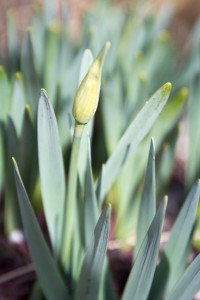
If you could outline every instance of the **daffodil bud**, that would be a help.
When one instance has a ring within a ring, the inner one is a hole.
[[[87,73],[81,83],[76,93],[73,105],[72,113],[76,121],[81,124],[86,124],[92,118],[96,111],[99,99],[100,86],[101,82],[101,78],[102,68],[106,54],[110,46],[110,42],[107,42],[104,47],[99,54],[90,67]]]

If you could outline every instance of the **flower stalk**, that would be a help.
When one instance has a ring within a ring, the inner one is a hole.
[[[63,224],[63,229],[64,235],[62,251],[62,262],[64,266],[69,266],[73,250],[71,245],[77,245],[73,247],[79,247],[78,236],[78,228],[75,228],[75,221],[74,223],[75,216],[78,217],[77,210],[77,205],[76,196],[77,186],[78,160],[81,137],[85,126],[88,123],[95,113],[98,105],[101,81],[101,77],[103,64],[108,50],[110,46],[110,42],[107,42],[89,69],[87,73],[81,83],[76,93],[73,105],[72,113],[75,119],[75,127],[70,160],[68,189],[66,207],[64,211]]]

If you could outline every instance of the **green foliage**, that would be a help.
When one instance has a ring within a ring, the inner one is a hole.
[[[153,277],[155,270],[158,256],[159,246],[164,216],[167,202],[167,199],[162,201],[162,202],[150,226],[148,231],[145,236],[140,249],[138,253],[134,262],[133,267],[129,276],[122,298],[122,300],[126,300],[133,299],[133,300],[140,299],[147,299],[148,294],[152,283]]]
[[[140,205],[138,221],[137,236],[137,241],[136,245],[134,249],[134,254],[135,258],[149,227],[154,217],[156,208],[156,196],[155,175],[155,149],[153,137],[152,136],[148,160],[143,189],[141,201]]]
[[[65,181],[64,166],[57,125],[55,114],[51,104],[47,97],[46,93],[42,89],[38,107],[38,145],[39,163],[41,186],[43,201],[44,208],[49,232],[51,237],[53,247],[56,253],[60,251],[61,235],[61,231],[64,206],[65,198]]]
[[[55,299],[59,296],[59,299],[70,299],[66,288],[59,272],[58,271],[56,264],[45,241],[36,218],[32,209],[26,192],[21,179],[17,165],[13,158],[14,165],[16,185],[21,215],[25,233],[26,239],[29,246],[30,252],[36,268],[37,274],[47,299]]]
[[[122,296],[122,300],[135,299],[150,299],[182,300],[190,299],[199,290],[199,256],[186,269],[193,233],[197,228],[195,221],[200,193],[198,180],[193,186],[181,209],[157,266],[161,234],[166,207],[166,195],[156,211],[156,201],[164,191],[171,178],[178,135],[177,124],[183,114],[188,91],[183,84],[191,89],[189,101],[196,104],[189,107],[190,154],[187,170],[187,188],[191,187],[199,172],[198,137],[198,127],[199,68],[197,68],[199,44],[198,23],[194,32],[194,42],[187,65],[182,69],[176,66],[177,52],[167,31],[173,11],[167,6],[156,16],[150,13],[140,16],[144,8],[142,2],[129,11],[111,8],[109,1],[99,1],[97,10],[84,16],[79,44],[75,45],[69,40],[67,8],[63,2],[61,12],[62,24],[54,20],[54,2],[45,0],[43,6],[36,11],[21,45],[15,31],[15,22],[12,12],[8,12],[8,64],[0,67],[0,192],[5,198],[5,230],[7,235],[22,224],[26,239],[42,290],[47,299],[68,299],[115,300],[117,296],[114,290],[106,252],[108,240],[111,210],[109,202],[113,205],[115,212],[114,236],[124,240],[131,234],[137,233],[137,240],[134,249],[133,265]],[[43,206],[52,248],[51,253],[40,229],[34,212]],[[102,81],[98,117],[93,117],[99,98],[101,71]],[[112,43],[102,71],[102,59],[110,46],[109,39]],[[72,108],[75,95],[79,98],[74,104],[75,121],[72,116]],[[152,137],[148,156],[149,142],[152,134],[156,142],[156,149]],[[11,159],[14,155],[14,162],[14,178]],[[159,150],[159,160],[155,163],[155,157]],[[80,111],[80,99],[84,107]],[[103,52],[97,55],[104,44]],[[169,79],[173,84],[172,92]],[[182,76],[176,79],[183,70]],[[92,102],[94,107],[90,110]]]

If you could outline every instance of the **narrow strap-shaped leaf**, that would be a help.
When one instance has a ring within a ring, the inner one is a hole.
[[[85,213],[84,217],[85,223],[84,221],[85,229],[85,247],[87,248],[93,232],[94,232],[95,226],[98,220],[98,214],[99,216],[97,201],[94,184],[91,163],[91,148],[89,136],[88,134],[88,140],[87,163],[87,167],[85,177],[85,206],[84,204]],[[98,299],[104,299],[108,298],[109,300],[114,299],[116,299],[116,297],[114,289],[112,284],[111,273],[110,275],[109,265],[107,257],[106,257],[104,261],[103,268],[101,275],[100,286],[99,296],[100,298]]]
[[[45,35],[45,53],[43,67],[43,85],[48,92],[51,97],[52,104],[55,108],[56,85],[59,79],[59,75],[60,71],[58,67],[58,58],[60,54],[59,49],[60,51],[58,44],[59,46],[60,31],[59,27],[54,23],[50,23],[46,28]]]
[[[156,205],[155,184],[155,151],[154,140],[152,136],[151,141],[150,148],[147,166],[144,184],[141,202],[140,205],[138,222],[137,229],[137,241],[136,246],[134,250],[134,256],[136,257],[139,249],[145,236],[152,221],[154,217],[156,210]]]
[[[22,127],[24,110],[25,108],[25,97],[23,79],[21,73],[17,72],[15,76],[12,98],[11,115],[17,131],[18,137],[20,136]]]
[[[96,197],[92,171],[91,164],[91,155],[90,140],[88,135],[88,143],[87,164],[85,178],[85,198],[84,213],[84,217],[85,223],[84,221],[85,229],[85,247],[87,248],[90,240],[94,231],[96,223],[98,219],[98,210],[97,201]]]
[[[103,190],[102,191],[102,196],[103,198],[111,186],[119,172],[122,166],[125,161],[124,157],[128,158],[128,157],[142,140],[151,128],[153,124],[163,108],[167,101],[169,97],[171,89],[171,83],[167,83],[156,91],[150,99],[145,103],[143,107],[137,115],[133,122],[130,125],[120,140],[112,155],[110,157],[106,163],[104,169],[104,175],[102,185]],[[126,155],[127,148],[129,148],[128,154]]]
[[[148,295],[151,285],[156,266],[158,256],[160,240],[162,228],[163,221],[165,213],[167,201],[167,197],[162,201],[158,210],[145,237],[140,249],[136,258],[123,293],[122,300],[139,300],[139,299],[143,300],[147,299]]]
[[[85,247],[87,248],[93,232],[94,232],[95,226],[98,220],[98,214],[99,216],[97,201],[94,184],[91,163],[91,149],[89,136],[88,135],[87,169],[86,168],[85,181],[85,206],[84,204],[85,213],[84,217],[85,223],[84,221],[85,229]],[[112,281],[107,257],[106,256],[103,266],[103,270],[101,274],[100,288],[99,295],[99,299],[103,299],[107,297],[111,300],[112,299],[116,299],[116,297],[114,289],[112,283]]]
[[[105,257],[108,238],[109,231],[110,217],[110,206],[106,205],[101,215],[95,228],[94,234],[91,240],[84,259],[80,275],[75,298],[77,300],[81,299],[82,300],[94,300],[98,298],[98,292],[101,274],[103,266],[103,262]]]
[[[121,79],[118,73],[113,76],[113,77],[102,84],[102,99],[100,102],[102,114],[103,121],[103,125],[106,147],[109,156],[113,152],[120,138],[123,131],[125,120],[127,116],[123,111],[123,107],[122,100],[123,102],[122,89]]]
[[[200,110],[200,76],[196,76],[196,77],[192,82],[190,86],[190,94],[188,104],[187,115],[188,113],[188,127],[189,133],[188,131],[189,139],[189,153],[188,157],[187,166],[186,178],[187,186],[190,187],[196,178],[200,175],[199,170],[200,163],[199,148],[199,144],[198,142],[200,138],[200,131],[196,129],[199,128],[200,124],[199,114]]]
[[[177,142],[179,136],[180,130],[179,132],[180,127],[178,125],[173,131],[171,135],[170,136],[170,141],[169,143],[167,142],[163,144],[161,153],[159,161],[157,165],[158,166],[157,171],[157,185],[156,189],[157,191],[157,195],[158,195],[162,194],[166,187],[169,183],[173,170],[175,153]]]
[[[84,217],[84,197],[82,187],[81,185],[79,176],[77,176],[77,198],[78,206],[77,204],[78,210],[78,215],[79,223],[78,221],[79,231],[80,240],[83,250],[85,246],[85,234]]]
[[[181,276],[179,265],[182,264],[182,260],[185,254],[186,249],[190,240],[190,238],[195,218],[200,192],[200,181],[198,180],[193,186],[189,194],[186,199],[184,204],[178,216],[174,225],[168,241],[164,249],[161,259],[160,263],[156,270],[149,298],[149,300],[158,300],[163,293],[166,287],[168,294],[174,286]]]
[[[61,228],[64,205],[65,197],[65,181],[64,166],[58,131],[56,119],[54,111],[52,106],[45,92],[42,89],[41,94],[39,101],[38,112],[38,145],[39,165],[41,184],[44,208],[45,214],[50,235],[54,250],[59,252],[59,247],[61,236]]]
[[[115,288],[113,282],[110,269],[109,268],[109,264],[108,257],[106,256],[104,261],[103,268],[101,275],[101,278],[99,291],[98,300],[103,300],[101,299],[108,300],[117,300],[118,298],[116,294]]]
[[[191,300],[198,290],[200,290],[200,256],[199,254],[187,269],[182,277],[166,300]]]
[[[28,99],[28,104],[29,104],[33,113],[33,116],[35,120],[37,109],[38,99],[38,95],[40,87],[38,76],[36,70],[35,60],[32,41],[32,29],[29,27],[25,36],[24,40],[22,44],[21,53],[21,57],[20,61],[21,63],[21,68],[26,88],[28,96],[27,101]]]
[[[133,197],[131,196],[135,193],[136,189],[140,182],[145,171],[146,163],[143,157],[146,150],[149,142],[150,137],[146,138],[138,145],[131,157],[120,172],[119,179],[120,189],[119,193],[123,194],[123,205],[125,202],[128,204],[121,206],[120,210],[122,222],[124,218],[128,218],[125,216],[131,214],[129,204],[133,207],[132,202]],[[182,90],[168,102],[160,114],[153,126],[151,132],[155,138],[157,147],[159,149],[164,139],[169,132],[172,131],[180,116],[184,106],[186,94],[187,94],[186,90]],[[124,225],[119,224],[117,232],[121,235],[119,232],[119,229],[122,233],[123,231],[128,232],[128,229],[123,229]],[[131,180],[132,184],[126,184],[128,180]],[[135,172],[135,168],[132,166],[137,166],[137,172]],[[160,188],[160,183],[156,186]],[[171,167],[169,166],[169,172]],[[132,224],[130,228],[132,228]],[[119,218],[119,211],[118,216]],[[133,202],[136,203],[136,201]]]
[[[7,75],[3,66],[0,65],[0,102],[1,106],[0,113],[0,121],[6,122],[6,116],[10,111],[11,100],[10,93],[10,83],[9,83]]]
[[[51,255],[43,236],[38,223],[31,206],[26,192],[21,178],[19,172],[16,162],[13,157],[15,179],[18,197],[20,209],[21,216],[22,220],[27,243],[29,248],[32,259],[34,263],[39,280],[44,293],[48,300],[66,300],[70,299],[66,287],[53,258]]]
[[[4,229],[6,234],[10,234],[13,230],[21,228],[21,222],[19,208],[18,203],[16,197],[16,190],[14,178],[13,173],[13,167],[11,159],[12,156],[18,157],[19,153],[19,140],[17,136],[16,130],[12,119],[8,114],[7,117],[7,123],[6,130],[5,135],[6,133],[5,158],[6,158],[5,165],[5,178],[6,182],[5,187],[5,198],[4,221]]]
[[[43,3],[43,17],[44,15],[43,20],[45,25],[47,25],[54,20],[55,16],[55,11],[54,0],[45,0]]]
[[[188,91],[188,90],[184,88],[174,95],[166,105],[162,112],[160,114],[157,120],[152,129],[152,133],[154,137],[156,140],[157,147],[160,147],[161,143],[162,143],[166,136],[174,127],[176,125],[182,114],[184,106],[186,102]]]
[[[103,177],[104,167],[104,163],[101,168],[97,184],[96,189],[96,194],[98,206],[100,207],[104,199],[104,197],[102,197],[102,183]]]
[[[30,107],[26,104],[25,109],[23,116],[21,131],[21,134],[19,142],[19,153],[17,159],[21,174],[24,179],[24,184],[26,187],[27,192],[31,195],[33,195],[34,190],[36,182],[38,175],[38,161],[37,144],[37,140],[36,133],[31,117]],[[32,171],[30,173],[30,167]]]

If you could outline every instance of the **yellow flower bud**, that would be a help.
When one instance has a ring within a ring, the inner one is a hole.
[[[110,42],[107,42],[104,47],[99,54],[90,67],[86,75],[82,81],[76,93],[73,105],[72,113],[76,121],[81,124],[86,124],[93,116],[96,111],[99,99],[100,86],[101,82],[101,78],[102,68],[106,54],[110,46]]]

